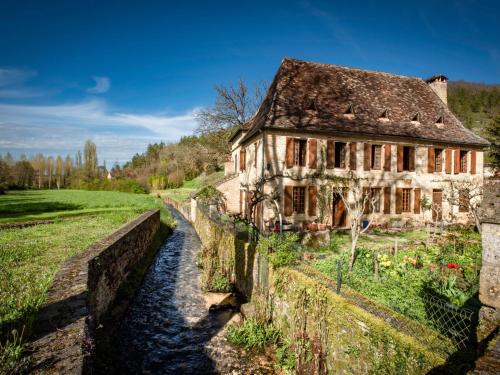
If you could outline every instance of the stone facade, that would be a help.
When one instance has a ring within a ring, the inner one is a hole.
[[[93,351],[95,331],[112,306],[116,303],[115,299],[120,288],[127,279],[127,277],[141,261],[151,244],[160,227],[160,210],[151,210],[125,225],[103,240],[93,245],[85,251],[69,259],[56,275],[53,284],[48,292],[47,304],[41,309],[34,325],[33,341],[28,345],[28,351],[31,355],[29,372],[39,374],[55,373],[70,374],[91,373],[91,356]]]
[[[255,181],[263,176],[269,179],[264,191],[269,194],[276,188],[280,194],[279,205],[286,220],[292,223],[311,222],[319,220],[318,207],[313,215],[306,209],[304,213],[285,216],[283,186],[308,186],[312,184],[320,186],[321,182],[307,177],[319,171],[330,176],[348,177],[351,171],[362,180],[362,186],[382,189],[380,199],[380,212],[374,214],[376,225],[398,221],[411,224],[419,224],[432,220],[432,211],[423,212],[416,205],[415,189],[420,189],[420,201],[425,197],[432,201],[433,190],[443,190],[443,219],[451,221],[451,215],[458,222],[469,222],[470,214],[466,212],[459,212],[458,206],[449,204],[446,198],[450,188],[450,181],[473,181],[481,186],[483,179],[483,150],[471,147],[459,149],[467,152],[467,173],[455,173],[454,153],[461,151],[443,144],[433,144],[424,141],[404,140],[399,142],[383,140],[371,137],[333,136],[286,131],[274,131],[268,130],[264,134],[254,138],[251,143],[242,145],[235,141],[232,153],[232,159],[237,161],[237,177],[217,187],[226,197],[228,210],[232,212],[244,212],[247,191],[252,190]],[[306,140],[316,139],[317,145],[317,168],[310,168],[308,161],[311,156],[307,156],[305,166],[288,168],[286,164],[286,138],[298,138]],[[327,168],[325,157],[327,141],[344,142],[349,150],[351,142],[355,148],[355,160],[351,163],[352,154],[346,151],[345,168]],[[384,160],[380,169],[365,170],[364,165],[365,143],[372,145],[381,145],[381,154],[383,159],[388,147],[390,155],[390,168],[384,168]],[[397,145],[409,145],[415,147],[415,166],[414,171],[397,172]],[[443,150],[442,172],[428,172],[429,147],[452,150],[450,154]],[[409,212],[396,213],[396,201],[395,196],[397,188],[411,188]],[[273,202],[265,202],[261,208],[262,228],[268,220],[276,220],[276,210]],[[385,199],[383,188],[390,188],[390,213],[384,213]],[[450,173],[446,173],[445,168],[447,156],[452,158]],[[245,166],[240,168],[241,154],[245,154]],[[309,206],[307,193],[304,206]]]

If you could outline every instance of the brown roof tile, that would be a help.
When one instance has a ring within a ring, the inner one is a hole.
[[[439,142],[469,145],[487,146],[488,142],[464,127],[423,79],[333,65],[308,62],[291,59],[284,59],[257,113],[241,129],[248,131],[244,139],[248,139],[261,128],[300,129],[306,131],[321,131],[367,135],[407,137]],[[344,115],[351,105],[354,110],[354,117]],[[444,124],[438,128],[435,121],[444,116]],[[380,120],[381,115],[387,110],[388,120]],[[420,124],[411,121],[419,112]]]

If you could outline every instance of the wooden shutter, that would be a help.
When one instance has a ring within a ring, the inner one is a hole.
[[[350,152],[349,159],[349,169],[355,171],[357,168],[357,146],[356,142],[351,142],[349,145]]]
[[[316,216],[317,196],[317,187],[314,185],[312,185],[308,187],[308,215],[311,216]]]
[[[315,139],[310,139],[309,142],[308,152],[309,154],[309,168],[316,169],[317,167],[317,140]]]
[[[364,202],[366,195],[367,197],[368,195],[368,200],[366,202],[364,206],[364,214],[369,214],[371,207],[369,200],[371,198],[370,193],[370,188],[366,187],[364,187],[363,190],[363,196],[362,198]]]
[[[403,170],[403,147],[402,145],[398,145],[397,148],[397,172],[402,172]]]
[[[434,173],[435,171],[435,151],[434,147],[428,147],[428,173]]]
[[[415,147],[409,147],[409,171],[415,171]]]
[[[327,143],[327,153],[326,151],[327,167],[329,169],[334,168],[334,141],[332,140],[328,140]]]
[[[387,171],[391,171],[391,150],[392,146],[390,144],[386,144],[384,147],[384,170]]]
[[[293,187],[291,186],[285,186],[284,191],[284,215],[287,216],[291,216],[293,212],[293,208],[292,204],[293,200]]]
[[[454,152],[454,174],[459,174],[460,172],[460,149],[455,149]]]
[[[364,169],[365,171],[369,171],[371,168],[371,144],[368,143],[364,143]]]
[[[419,188],[415,188],[414,191],[414,212],[415,214],[419,214],[420,212],[420,207],[421,193],[421,189]]]
[[[290,137],[287,137],[286,140],[286,166],[287,168],[291,168],[293,167],[294,155],[293,156],[294,148],[294,139]]]
[[[246,153],[245,149],[241,148],[240,151],[240,170],[243,171],[245,170],[246,162]]]
[[[384,214],[390,214],[391,212],[391,187],[385,187],[384,190]]]
[[[396,214],[401,214],[403,210],[403,189],[401,188],[396,188]]]
[[[472,150],[471,153],[471,158],[470,173],[472,174],[476,174],[476,151]]]
[[[450,149],[446,149],[445,156],[445,171],[447,174],[451,174],[452,170],[452,150]]]

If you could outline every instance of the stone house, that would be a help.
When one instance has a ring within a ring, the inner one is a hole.
[[[466,205],[453,206],[446,198],[447,181],[463,179],[483,184],[483,150],[489,143],[464,127],[447,107],[447,78],[441,75],[425,80],[385,73],[289,59],[284,59],[273,80],[260,107],[253,117],[231,136],[231,161],[226,164],[226,178],[216,187],[225,195],[227,210],[245,214],[258,182],[262,182],[262,192],[278,198],[260,202],[252,212],[254,222],[262,228],[272,225],[280,212],[285,221],[292,224],[310,223],[322,220],[335,227],[349,226],[346,208],[338,196],[332,198],[331,217],[321,217],[318,204],[319,179],[311,177],[316,174],[344,177],[353,175],[359,178],[367,194],[378,199],[373,211],[375,223],[421,223],[426,220],[441,220],[453,215],[456,220],[467,220],[468,213]],[[422,212],[420,203],[424,197],[438,209]]]

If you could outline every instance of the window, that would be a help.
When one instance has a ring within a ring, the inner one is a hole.
[[[346,143],[340,142],[335,142],[335,148],[334,167],[337,168],[345,168],[346,166],[345,156],[346,150]]]
[[[294,165],[299,166],[305,166],[306,160],[306,148],[307,142],[306,140],[298,139],[294,139],[293,148],[293,155]]]
[[[415,123],[419,123],[420,121],[420,113],[418,112],[413,116],[411,121]]]
[[[407,188],[403,189],[402,190],[402,211],[405,212],[409,212],[411,211],[410,202],[411,189]]]
[[[389,119],[389,114],[387,109],[386,109],[380,114],[379,119],[379,120],[384,121],[388,121]]]
[[[460,173],[467,173],[467,151],[460,151]]]
[[[459,191],[459,212],[469,212],[469,202],[470,204],[469,194],[467,190],[463,190]]]
[[[409,171],[410,169],[410,154],[411,154],[409,146],[404,146],[403,149],[403,170],[405,171]]]
[[[435,172],[442,172],[443,154],[443,150],[441,149],[435,149],[435,159],[434,164],[435,168],[434,169]]]
[[[444,123],[444,116],[440,116],[436,121],[436,124],[439,125],[443,125]]]
[[[377,170],[381,169],[381,145],[372,145],[371,156],[371,168],[373,169],[377,169]]]
[[[304,213],[305,211],[305,187],[293,187],[293,212],[296,213]]]
[[[380,212],[380,202],[381,192],[381,188],[371,188],[370,193],[370,198],[374,198],[376,199],[374,203],[374,212]]]

